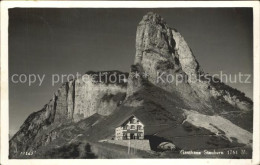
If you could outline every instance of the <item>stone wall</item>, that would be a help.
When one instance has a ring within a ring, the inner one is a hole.
[[[151,150],[150,145],[150,144],[149,140],[107,140],[108,143],[111,143],[124,146],[134,148],[136,149],[148,151]]]

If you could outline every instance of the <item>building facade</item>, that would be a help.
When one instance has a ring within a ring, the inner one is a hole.
[[[139,119],[134,116],[132,116],[121,125],[115,129],[115,140],[124,140],[137,139],[141,140],[144,139],[144,125]]]

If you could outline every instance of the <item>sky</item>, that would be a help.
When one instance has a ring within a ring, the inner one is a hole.
[[[96,71],[109,70],[118,70],[128,72],[132,63],[133,65],[135,54],[135,36],[137,25],[145,14],[150,11],[160,14],[166,21],[169,26],[176,29],[180,32],[187,42],[201,66],[206,73],[214,74],[221,72],[231,74],[237,74],[240,72],[253,75],[253,17],[251,8],[179,8],[135,9],[83,8],[79,9],[75,8],[68,9],[62,8],[15,8],[9,10],[9,126],[10,134],[14,134],[30,114],[41,109],[52,98],[53,94],[62,83],[58,83],[53,86],[51,80],[53,74],[64,75],[80,73],[82,74],[90,70]],[[39,80],[29,86],[28,82],[24,83],[15,83],[10,80],[14,74],[37,75],[41,76],[45,75],[43,83],[39,87]],[[240,90],[245,93],[248,97],[252,98],[253,94],[253,84],[229,83],[229,85]]]

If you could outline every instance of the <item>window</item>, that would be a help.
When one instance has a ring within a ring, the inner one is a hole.
[[[130,128],[129,125],[126,125],[122,128],[125,130],[129,129]]]
[[[143,133],[138,133],[138,139],[144,139],[144,137]]]
[[[130,121],[131,124],[135,124],[136,122],[136,121],[133,117]]]
[[[123,133],[123,139],[127,139],[127,134],[125,133]]]
[[[137,128],[138,130],[142,130],[142,126],[140,125],[138,125]]]
[[[137,133],[134,133],[134,139],[138,139]]]
[[[135,129],[135,126],[133,125],[132,124],[131,129]]]

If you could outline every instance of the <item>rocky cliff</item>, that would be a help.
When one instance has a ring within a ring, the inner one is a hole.
[[[17,153],[19,151],[26,151],[29,145],[34,142],[35,137],[45,130],[63,125],[64,124],[72,122],[76,122],[93,115],[97,113],[101,115],[106,116],[110,114],[115,110],[118,105],[120,105],[125,98],[126,94],[126,81],[123,81],[128,78],[128,73],[125,73],[117,71],[104,71],[102,72],[88,72],[80,78],[75,80],[72,80],[63,84],[54,94],[52,99],[39,111],[33,113],[28,117],[20,128],[20,129],[13,137],[10,141],[10,151]],[[115,79],[118,81],[104,81],[106,76],[108,77],[112,74],[116,76],[124,76],[120,79]]]
[[[191,132],[194,136],[205,132],[209,135],[208,139],[203,141],[199,138],[198,143],[205,145],[212,144],[212,133],[218,141],[218,145],[232,146],[234,142],[244,143],[250,146],[252,142],[252,109],[253,105],[252,101],[239,91],[228,86],[218,80],[204,73],[201,67],[192,52],[187,43],[178,31],[168,26],[160,15],[153,13],[148,13],[142,19],[137,27],[136,42],[136,49],[135,62],[131,67],[130,74],[117,71],[99,72],[87,72],[85,75],[90,78],[85,79],[85,77],[70,81],[62,85],[43,109],[30,115],[26,120],[19,130],[10,141],[10,157],[14,157],[22,151],[38,150],[38,148],[43,148],[48,145],[53,147],[52,142],[60,138],[61,139],[64,134],[61,129],[65,128],[73,132],[74,124],[81,128],[86,139],[95,142],[102,139],[111,138],[114,132],[114,128],[126,118],[130,115],[135,114],[146,126],[146,136],[152,136],[156,134],[171,141],[175,142],[180,146],[189,148],[186,144],[174,139],[172,134],[174,131],[174,135],[191,137],[191,133],[187,129],[195,128],[196,132]],[[232,133],[233,128],[248,135],[242,137],[234,132]],[[72,133],[67,143],[71,145],[71,139],[78,137]],[[114,75],[115,81],[107,81],[107,76]],[[90,126],[83,128],[78,125],[91,122]],[[226,125],[219,125],[218,121],[223,121]],[[205,124],[200,124],[200,119]],[[103,117],[94,117],[98,115]]]
[[[243,95],[244,94],[220,82],[213,83],[213,78],[203,72],[200,66],[187,43],[177,30],[169,27],[160,15],[153,13],[149,13],[143,17],[137,28],[136,43],[136,49],[135,64],[140,64],[145,72],[149,75],[148,79],[155,85],[160,87],[168,91],[176,91],[180,93],[187,102],[197,102],[198,101],[205,106],[200,108],[214,108],[211,102],[212,99],[220,99],[219,97],[233,106],[244,111],[252,111],[252,101]]]
[[[204,73],[202,69],[185,40],[177,30],[169,27],[161,16],[155,13],[149,13],[143,17],[137,28],[136,41],[136,45],[135,66],[138,66],[140,75],[148,75],[147,77],[148,81],[157,86],[176,95],[178,95],[190,109],[195,109],[199,112],[212,115],[214,114],[221,115],[248,130],[252,131],[252,123],[250,125],[240,122],[241,116],[247,116],[248,120],[252,121],[252,111],[253,105],[251,100],[245,96],[245,94],[231,87],[226,85],[216,78]],[[130,77],[129,83],[132,82]]]

